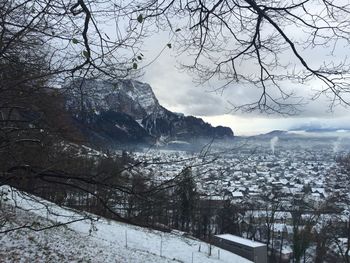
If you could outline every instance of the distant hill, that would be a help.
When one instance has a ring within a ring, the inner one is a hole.
[[[330,129],[310,129],[306,131],[304,130],[291,130],[287,131],[283,130],[274,130],[270,132],[253,136],[248,137],[252,139],[265,140],[270,140],[275,137],[277,137],[280,139],[287,139],[285,140],[294,139],[308,139],[308,140],[313,138],[317,139],[318,138],[336,138],[340,136],[350,136],[350,130],[344,130],[334,129],[328,128]]]
[[[290,131],[295,131],[314,132],[333,132],[342,131],[346,131],[350,132],[350,125],[346,124],[342,125],[344,126],[330,127],[326,127],[320,124],[303,124],[305,125],[301,125],[291,128]]]
[[[249,137],[252,138],[259,138],[270,139],[277,136],[278,137],[284,137],[292,135],[287,131],[283,130],[273,130],[273,131],[263,134],[256,135],[252,136]]]

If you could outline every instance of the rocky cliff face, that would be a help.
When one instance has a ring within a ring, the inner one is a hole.
[[[70,90],[67,102],[67,107],[72,110],[80,109],[80,111],[92,112],[111,111],[126,113],[135,119],[142,119],[157,110],[160,106],[150,86],[147,84],[132,80],[118,80],[112,83],[112,82],[97,80],[79,79],[68,85],[74,88]]]
[[[172,112],[161,106],[154,94],[150,85],[133,80],[118,80],[113,82],[109,82],[98,80],[79,79],[69,84],[70,89],[66,97],[66,106],[73,116],[80,124],[89,128],[95,136],[98,135],[113,140],[126,142],[130,141],[135,142],[149,142],[153,138],[154,140],[160,137],[166,137],[176,140],[189,140],[200,137],[217,138],[223,138],[232,137],[233,133],[231,129],[226,127],[213,127],[199,118],[184,115]]]

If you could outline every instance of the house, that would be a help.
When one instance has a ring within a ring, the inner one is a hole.
[[[220,234],[213,237],[214,246],[215,245],[221,248],[229,251],[233,253],[241,256],[256,263],[267,263],[267,248],[266,244],[265,244],[247,239],[237,236],[229,234]]]

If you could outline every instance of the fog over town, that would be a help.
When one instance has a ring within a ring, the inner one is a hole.
[[[222,232],[222,224],[219,217],[219,211],[225,207],[225,202],[230,202],[238,211],[235,224],[239,225],[237,232],[246,238],[269,242],[272,249],[282,253],[282,257],[286,260],[291,257],[293,250],[293,227],[295,228],[295,213],[299,212],[303,218],[314,218],[313,226],[319,231],[328,224],[336,225],[348,220],[350,213],[350,183],[347,170],[339,161],[341,157],[347,155],[350,144],[349,133],[344,131],[322,133],[273,131],[267,134],[249,137],[237,137],[233,140],[202,142],[202,148],[198,147],[194,148],[183,142],[174,142],[171,147],[165,147],[160,146],[130,153],[137,159],[144,161],[144,165],[136,171],[147,174],[153,179],[167,181],[181,173],[183,167],[191,167],[193,176],[200,195],[200,201],[210,207],[210,225],[208,231],[212,234],[218,234]],[[312,259],[316,249],[316,244],[311,244],[307,251],[307,258]],[[339,253],[339,244],[334,241],[330,243],[332,253]],[[347,242],[339,243],[345,250]]]

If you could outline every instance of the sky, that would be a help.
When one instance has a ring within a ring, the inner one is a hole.
[[[332,111],[329,110],[329,102],[326,97],[322,97],[315,101],[308,100],[311,95],[305,94],[307,104],[299,107],[301,111],[296,115],[292,116],[285,116],[277,114],[272,115],[268,115],[257,112],[252,113],[234,112],[233,113],[231,103],[239,102],[251,96],[250,91],[246,91],[237,84],[230,87],[223,91],[214,91],[215,87],[211,87],[203,85],[199,86],[193,81],[193,76],[179,69],[178,63],[181,62],[175,57],[175,53],[169,49],[165,49],[161,55],[150,65],[144,69],[144,74],[141,78],[141,80],[150,84],[161,105],[172,111],[200,117],[214,126],[222,125],[230,127],[236,135],[251,135],[265,133],[274,130],[288,130],[303,127],[308,127],[329,128],[334,127],[340,129],[350,127],[350,113],[349,109],[342,106],[337,107]],[[162,46],[167,44],[167,38],[160,38],[158,46],[156,50],[161,50]],[[154,49],[150,49],[149,53],[150,57],[155,56]],[[309,87],[302,87],[307,90]]]
[[[239,83],[235,83],[223,90],[215,91],[219,84],[215,83],[199,85],[194,82],[194,76],[180,69],[179,64],[188,60],[186,55],[179,56],[176,52],[176,44],[172,43],[173,48],[164,48],[172,39],[165,33],[159,33],[154,35],[145,42],[144,50],[145,58],[141,66],[147,65],[143,70],[144,75],[139,79],[150,84],[161,105],[172,111],[200,117],[215,126],[220,125],[230,127],[236,135],[250,135],[264,133],[274,130],[287,130],[306,127],[329,128],[340,128],[338,129],[350,128],[350,109],[342,106],[335,107],[331,112],[329,108],[330,102],[326,96],[321,96],[316,100],[312,100],[314,92],[318,87],[316,82],[311,82],[304,85],[298,84],[290,88],[295,91],[297,95],[303,98],[303,104],[297,108],[301,111],[292,116],[287,116],[276,114],[269,115],[258,112],[248,113],[232,111],[232,104],[241,104],[248,101],[257,96],[257,90],[246,88]],[[307,52],[306,55],[311,64],[319,64],[328,50],[319,49],[318,52]],[[350,55],[349,46],[345,45],[339,48],[340,56]],[[290,87],[286,86],[287,91]]]

